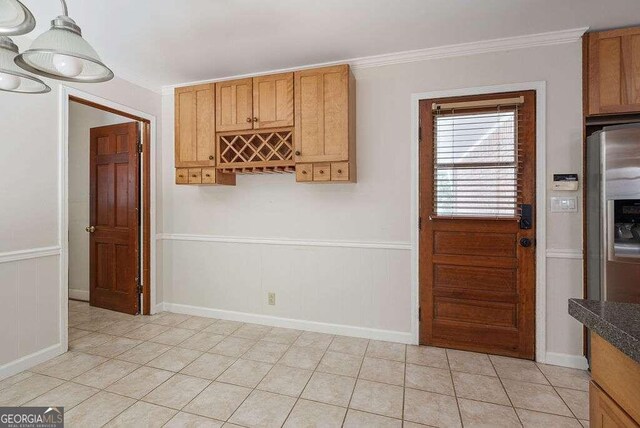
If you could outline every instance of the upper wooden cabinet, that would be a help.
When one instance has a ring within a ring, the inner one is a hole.
[[[295,73],[295,162],[323,162],[348,161],[351,150],[355,149],[354,132],[354,98],[351,94],[354,88],[353,80],[348,65],[335,66],[301,71]]]
[[[248,78],[216,83],[216,131],[219,132],[243,130],[253,129],[253,78]]]
[[[294,125],[294,113],[293,109],[294,91],[293,73],[284,73],[282,74],[272,75],[257,77],[253,79],[253,117],[254,129],[259,129],[279,127],[289,127]]]
[[[587,92],[588,96],[587,107],[588,115],[631,113],[640,112],[640,28],[628,28],[616,30],[588,33],[585,37],[585,65]]]
[[[198,167],[215,165],[215,120],[214,97],[214,84],[208,84],[175,89],[175,167]]]
[[[294,121],[293,102],[293,72],[224,82],[216,83],[216,93],[217,131],[222,132],[257,129],[273,128],[293,126]]]

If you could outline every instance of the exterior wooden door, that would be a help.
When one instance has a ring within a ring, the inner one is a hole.
[[[420,312],[420,344],[534,359],[535,344],[535,91],[420,101],[421,140],[420,145],[420,229],[419,246]]]
[[[293,108],[293,73],[285,73],[281,74],[257,77],[253,79],[253,99],[254,121],[254,129],[258,129],[280,127],[288,127],[293,126],[294,119]]]
[[[90,305],[131,314],[135,314],[139,312],[137,283],[139,260],[139,194],[138,123],[132,122],[123,124],[94,128],[90,132],[90,225],[87,229],[90,234]]]
[[[179,88],[175,89],[175,167],[198,167],[215,166],[215,84],[205,84],[191,87]]]
[[[295,73],[295,136],[296,162],[319,162],[342,161],[347,160],[349,155],[349,67],[345,65],[300,71]]]
[[[253,92],[252,88],[253,78],[235,80],[216,83],[216,132],[247,130],[253,129]]]

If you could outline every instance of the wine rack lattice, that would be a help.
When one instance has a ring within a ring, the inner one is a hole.
[[[244,173],[291,172],[295,171],[295,164],[293,158],[293,130],[289,128],[273,129],[267,132],[219,133],[217,139],[217,169],[226,172]]]

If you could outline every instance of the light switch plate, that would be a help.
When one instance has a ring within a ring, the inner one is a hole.
[[[574,196],[570,197],[551,197],[551,213],[574,213],[578,211],[578,202],[577,197]]]

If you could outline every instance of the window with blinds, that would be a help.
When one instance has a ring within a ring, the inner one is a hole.
[[[435,216],[452,217],[458,216],[471,217],[497,217],[501,218],[518,216],[519,192],[518,180],[519,174],[518,143],[518,105],[524,101],[521,97],[515,99],[478,101],[453,104],[434,104],[434,211]]]

